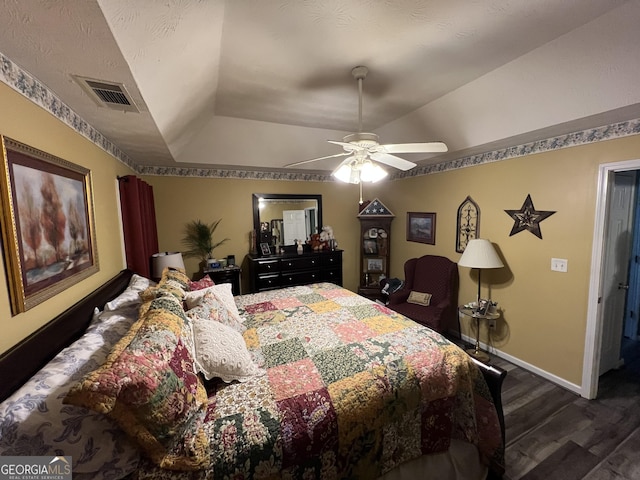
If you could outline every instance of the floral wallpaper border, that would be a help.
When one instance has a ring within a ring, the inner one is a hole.
[[[63,102],[41,82],[0,52],[0,80],[50,113],[67,125],[105,151],[141,175],[173,176],[265,180],[310,181],[336,181],[331,175],[325,174],[293,172],[261,171],[241,169],[196,168],[140,166],[136,164],[122,151]],[[431,165],[420,166],[405,172],[396,172],[391,179],[419,176],[467,167],[596,142],[640,134],[640,118],[627,121],[585,130],[542,140],[443,162]]]

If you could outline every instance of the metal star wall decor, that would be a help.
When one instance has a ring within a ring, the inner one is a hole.
[[[504,210],[508,215],[514,219],[514,224],[510,233],[510,237],[524,230],[527,230],[535,235],[542,240],[542,235],[539,223],[557,212],[553,211],[537,211],[533,204],[530,194],[528,194],[526,199],[520,210]]]

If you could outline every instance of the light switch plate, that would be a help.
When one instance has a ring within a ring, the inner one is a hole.
[[[552,258],[551,261],[551,270],[554,271],[563,272],[567,272],[568,266],[568,260],[566,259]]]

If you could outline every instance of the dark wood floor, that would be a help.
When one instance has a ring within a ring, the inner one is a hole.
[[[626,367],[603,375],[600,380],[598,399],[587,400],[531,373],[498,358],[493,359],[494,363],[509,371],[503,386],[503,396],[506,430],[506,469],[505,480],[567,480],[584,479],[593,480],[618,479],[639,480],[640,474],[640,346],[632,345],[626,349]]]

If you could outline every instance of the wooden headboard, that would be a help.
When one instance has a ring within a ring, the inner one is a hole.
[[[22,385],[64,348],[80,337],[86,329],[92,319],[95,306],[101,308],[110,300],[114,298],[126,289],[133,274],[131,270],[123,270],[117,275],[53,319],[0,356],[0,402],[4,400]]]

